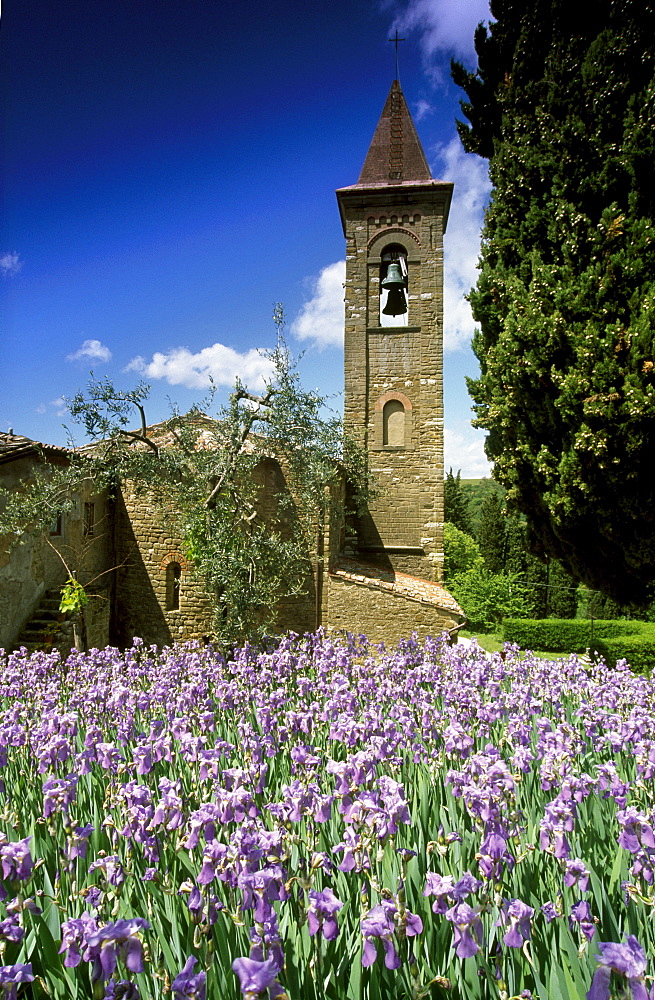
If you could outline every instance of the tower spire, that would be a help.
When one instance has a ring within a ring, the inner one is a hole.
[[[399,82],[396,78],[392,84],[363,166],[358,182],[358,187],[381,184],[396,184],[408,181],[431,181],[432,176],[411,115]]]

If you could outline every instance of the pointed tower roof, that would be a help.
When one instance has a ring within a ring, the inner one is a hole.
[[[358,186],[399,184],[408,181],[423,182],[432,180],[432,176],[411,115],[398,80],[394,80],[390,90],[370,146],[358,182]]]

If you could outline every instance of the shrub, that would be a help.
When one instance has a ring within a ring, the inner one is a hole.
[[[492,574],[477,566],[458,576],[448,583],[449,589],[466,614],[469,627],[474,630],[487,631],[497,629],[506,617],[519,618],[530,613],[529,595],[525,587],[515,575]]]
[[[610,666],[616,666],[617,661],[625,660],[634,672],[651,676],[655,665],[655,625],[649,623],[641,633],[636,633],[613,638],[602,638],[594,642],[594,649],[605,661]]]
[[[444,525],[444,577],[446,581],[466,572],[483,563],[479,547],[474,538],[447,521]]]
[[[640,671],[649,670],[655,661],[655,625],[633,620],[597,620],[592,622],[584,619],[511,619],[507,617],[503,624],[503,637],[505,641],[515,643],[523,648],[565,653],[583,652],[589,648],[603,656],[609,664],[614,665],[618,659],[626,658],[633,668]]]

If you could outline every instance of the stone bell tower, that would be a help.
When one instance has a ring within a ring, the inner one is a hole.
[[[441,582],[443,570],[443,244],[453,185],[433,179],[398,80],[392,85],[357,183],[336,191],[346,240],[345,344],[345,427],[364,447],[379,493],[359,522],[357,532],[358,559],[397,572]]]

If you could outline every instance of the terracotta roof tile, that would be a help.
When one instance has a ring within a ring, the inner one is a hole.
[[[361,563],[355,560],[342,558],[330,569],[330,575],[366,586],[390,591],[408,599],[432,605],[454,613],[464,618],[464,613],[455,600],[440,584],[406,574],[389,571],[373,565]]]
[[[65,447],[46,444],[28,438],[24,436],[0,431],[0,462],[5,462],[15,460],[42,452],[49,456],[57,456],[64,457],[70,454],[70,449]]]

